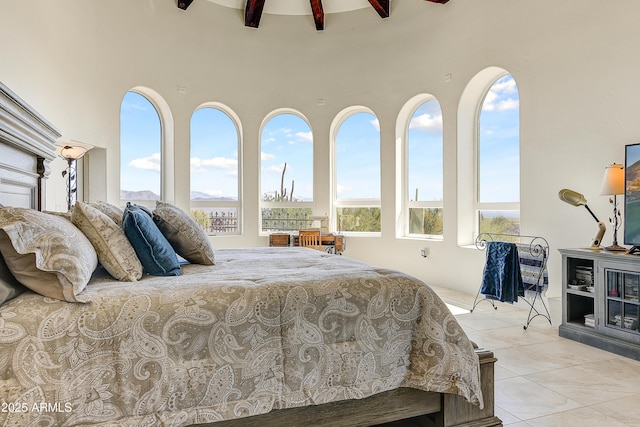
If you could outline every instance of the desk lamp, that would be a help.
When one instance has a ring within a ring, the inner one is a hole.
[[[600,244],[605,233],[606,227],[604,223],[598,219],[588,206],[587,201],[583,195],[572,190],[567,189],[563,189],[559,191],[558,195],[561,200],[571,205],[576,206],[584,206],[598,224],[598,231],[596,235],[592,241],[591,248],[596,249],[600,249]]]

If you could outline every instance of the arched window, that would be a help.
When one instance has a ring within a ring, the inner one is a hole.
[[[240,234],[240,171],[239,166],[240,140],[237,122],[220,106],[212,104],[198,109],[192,115],[190,127],[190,197],[191,215],[208,234]]]
[[[262,232],[299,230],[310,227],[312,223],[313,197],[313,135],[309,124],[297,112],[290,110],[279,110],[266,118],[261,133],[261,195],[260,199],[261,225]]]
[[[344,232],[379,233],[381,229],[381,207],[380,196],[381,192],[380,169],[380,134],[378,118],[370,111],[362,107],[355,107],[345,110],[337,116],[337,126],[332,126],[335,130],[333,141],[333,201],[335,212],[335,227],[337,231]]]
[[[134,201],[141,203],[160,200],[162,196],[162,157],[162,129],[160,117],[158,111],[148,98],[135,91],[129,91],[124,96],[121,104],[120,115],[120,197],[121,201]]]
[[[442,113],[439,102],[433,97],[428,96],[414,98],[422,101],[415,109],[408,123],[406,131],[406,141],[404,153],[405,158],[404,177],[405,186],[404,191],[404,220],[405,224],[404,235],[409,236],[426,236],[440,238],[443,234],[443,140]]]
[[[515,79],[508,73],[494,81],[485,94],[478,117],[477,158],[477,197],[476,204],[478,215],[478,233],[491,232],[517,235],[520,231],[520,162],[519,115],[519,94]]]

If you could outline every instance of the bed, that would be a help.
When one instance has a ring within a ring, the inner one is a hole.
[[[144,276],[138,281],[119,281],[102,266],[86,268],[91,274],[83,288],[48,296],[28,290],[0,305],[0,425],[58,425],[179,426],[194,425],[229,426],[336,425],[366,426],[413,418],[418,425],[501,426],[493,411],[493,353],[473,346],[443,302],[428,286],[407,274],[306,248],[254,248],[216,250],[214,265],[183,263],[177,276]],[[43,187],[59,132],[6,87],[0,85],[0,203],[13,206],[2,211],[22,210],[41,218]],[[67,220],[56,215],[51,224]]]

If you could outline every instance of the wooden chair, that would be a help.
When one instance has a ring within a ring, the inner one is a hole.
[[[313,249],[322,251],[322,247],[320,231],[319,229],[317,230],[299,230],[299,246],[304,247],[309,247]]]

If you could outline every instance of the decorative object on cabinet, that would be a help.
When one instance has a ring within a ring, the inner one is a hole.
[[[69,212],[77,198],[77,160],[81,158],[90,150],[95,147],[92,145],[76,141],[59,141],[56,142],[56,154],[67,161],[67,168],[62,172],[62,176],[66,179],[67,193],[67,209]]]
[[[640,261],[637,256],[624,254],[623,252],[597,251],[589,249],[561,249],[563,282],[562,297],[562,322],[559,328],[559,336],[638,360],[640,360],[640,305],[639,296],[640,274]]]
[[[342,255],[342,254],[346,248],[346,238],[344,235],[331,233],[320,232],[320,238],[323,251],[333,254]],[[281,233],[271,233],[269,236],[269,246],[283,247],[292,246],[299,246],[299,234]]]
[[[598,224],[598,230],[591,244],[591,248],[600,248],[601,242],[606,230],[606,227],[604,223],[598,219],[588,206],[586,198],[580,193],[567,189],[563,189],[559,191],[558,195],[561,200],[571,205],[576,206],[584,206]]]
[[[510,243],[514,245],[517,251],[517,257],[524,296],[523,300],[529,305],[529,313],[523,329],[527,329],[533,319],[538,316],[542,316],[552,323],[549,311],[543,297],[548,287],[547,263],[549,251],[549,244],[545,238],[537,236],[514,235],[494,233],[482,233],[476,238],[475,245],[480,250],[485,250],[490,243]],[[484,300],[489,301],[494,309],[498,309],[492,298],[479,299],[482,289],[482,284],[474,300],[471,312],[473,312],[477,305]],[[519,301],[516,296],[515,301]]]
[[[290,246],[291,235],[288,233],[271,233],[269,236],[269,246],[274,247],[286,247]]]
[[[620,219],[621,215],[618,205],[617,196],[624,194],[625,181],[624,174],[624,168],[622,164],[614,163],[613,164],[606,166],[601,189],[601,195],[614,196],[609,198],[609,202],[613,205],[613,217],[608,220],[611,222],[613,229],[613,241],[612,245],[605,247],[604,250],[611,251],[624,251],[627,249],[619,245],[618,246],[617,233],[621,223]]]

